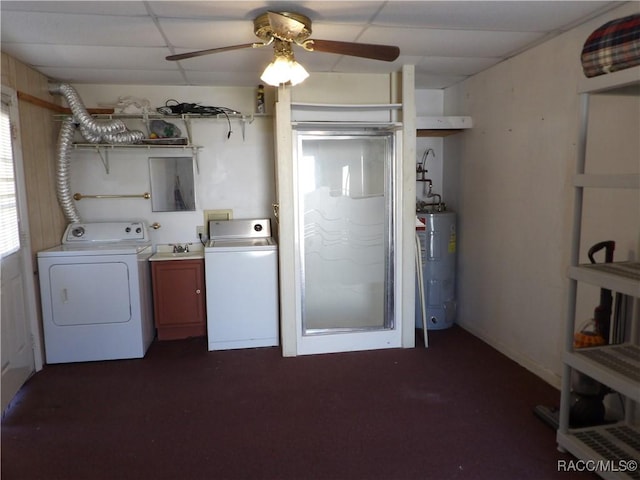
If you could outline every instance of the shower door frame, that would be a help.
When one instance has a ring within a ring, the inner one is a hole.
[[[402,222],[400,217],[401,193],[397,187],[402,184],[399,177],[402,147],[402,136],[399,124],[389,123],[368,125],[335,123],[315,124],[297,123],[293,129],[293,155],[294,201],[295,261],[296,309],[296,350],[299,355],[402,347],[402,325],[400,315],[401,309],[397,304],[397,299],[401,298],[401,286],[398,249],[399,230]],[[306,138],[329,138],[333,136],[352,138],[358,137],[391,136],[391,143],[385,168],[385,221],[387,225],[385,229],[386,262],[385,269],[385,316],[383,328],[358,328],[317,330],[310,334],[305,333],[303,324],[305,288],[304,267],[304,239],[302,235],[304,225],[300,209],[299,158],[302,140]]]

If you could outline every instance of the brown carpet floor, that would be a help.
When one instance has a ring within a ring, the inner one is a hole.
[[[457,326],[448,330],[430,332],[430,347],[283,358],[276,347],[207,353],[205,338],[154,343],[144,359],[53,365],[44,368],[27,382],[3,417],[1,434],[2,480],[224,479],[304,480],[505,479],[596,479],[594,474],[557,472],[557,461],[572,458],[556,451],[555,432],[531,413],[536,404],[557,405],[560,392]]]

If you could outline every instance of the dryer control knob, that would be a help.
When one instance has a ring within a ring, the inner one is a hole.
[[[259,232],[263,230],[263,226],[261,224],[257,224],[254,226],[254,230],[257,232]]]
[[[84,227],[80,226],[73,228],[71,234],[75,237],[81,237],[85,234],[85,230]]]
[[[126,227],[125,230],[126,233],[130,233],[131,232],[131,228],[130,227]]]

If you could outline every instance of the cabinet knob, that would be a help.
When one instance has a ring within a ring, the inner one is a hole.
[[[199,290],[198,288],[196,291],[196,295],[197,293],[199,295],[201,292],[200,288]]]

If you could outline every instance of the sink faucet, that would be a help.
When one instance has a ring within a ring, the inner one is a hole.
[[[188,253],[189,251],[189,246],[187,242],[184,246],[175,244],[173,244],[173,253]]]

